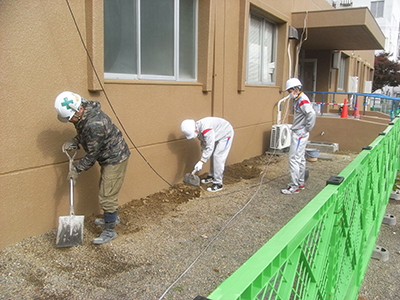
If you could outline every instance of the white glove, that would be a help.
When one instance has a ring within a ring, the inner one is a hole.
[[[201,170],[203,166],[204,163],[200,160],[199,163],[198,161],[194,167],[194,170],[197,172]]]

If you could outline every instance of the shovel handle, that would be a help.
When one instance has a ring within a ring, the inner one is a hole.
[[[77,154],[77,148],[74,148],[70,150],[63,150],[63,151],[67,156],[69,159],[69,170],[71,171],[73,166],[73,162]],[[73,152],[72,157],[69,152],[69,151]]]
[[[70,195],[69,193],[70,207],[70,216],[75,215],[74,212],[74,183],[72,178],[70,178],[69,183]]]
[[[70,178],[69,181],[69,187],[70,193],[69,197],[70,203],[70,214],[71,216],[74,215],[74,183],[72,178]],[[71,152],[73,151],[72,157],[71,154],[70,156],[69,150],[63,150],[64,153],[68,156],[69,160],[69,170],[71,171],[73,167],[73,162],[75,157],[77,153],[77,148],[74,148],[70,150]]]
[[[197,170],[194,170],[190,173],[193,175],[195,175],[196,171]]]

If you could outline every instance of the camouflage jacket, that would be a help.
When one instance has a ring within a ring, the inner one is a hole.
[[[84,112],[81,120],[75,124],[77,134],[75,137],[82,146],[86,153],[84,157],[80,159],[76,166],[77,170],[80,172],[91,168],[97,160],[101,166],[106,166],[119,164],[128,158],[130,154],[128,146],[123,138],[122,133],[107,115],[101,110],[101,106],[99,102],[82,99],[82,105],[84,109]]]

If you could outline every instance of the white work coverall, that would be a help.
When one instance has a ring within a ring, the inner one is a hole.
[[[208,117],[201,119],[196,122],[197,130],[199,133],[198,138],[201,142],[201,148],[202,154],[201,161],[205,162],[212,157],[209,175],[213,177],[213,183],[222,185],[223,174],[227,157],[229,153],[234,135],[234,130],[230,123],[224,119],[216,117]]]
[[[306,146],[309,138],[309,133],[315,125],[316,118],[316,114],[312,106],[308,97],[302,92],[294,99],[294,120],[291,128],[292,132],[291,137],[291,141],[289,155],[289,165],[292,182],[289,185],[297,188],[304,183],[305,179],[306,162],[305,153]]]

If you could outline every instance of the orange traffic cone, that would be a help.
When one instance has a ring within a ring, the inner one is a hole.
[[[347,98],[345,98],[343,107],[342,109],[341,118],[348,118],[348,109]]]

